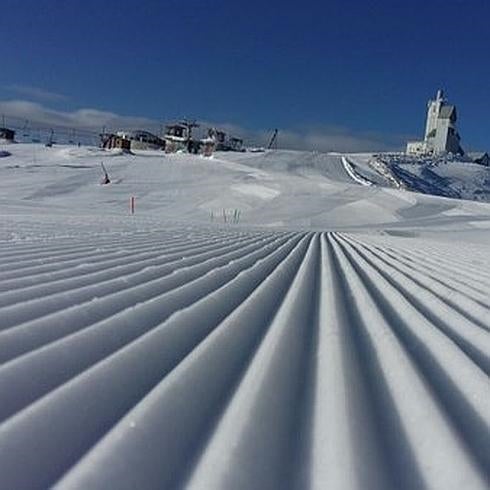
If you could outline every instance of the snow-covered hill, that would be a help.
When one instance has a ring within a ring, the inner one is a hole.
[[[488,205],[424,195],[394,188],[391,182],[362,164],[362,159],[349,156],[354,169],[360,176],[378,185],[362,186],[346,171],[341,155],[288,151],[271,151],[263,153],[219,153],[212,159],[182,154],[166,155],[161,152],[140,152],[135,155],[111,153],[94,148],[52,147],[30,144],[8,145],[9,156],[0,159],[0,202],[3,214],[32,213],[40,217],[61,214],[110,216],[127,216],[130,196],[136,196],[136,216],[197,223],[224,223],[223,213],[227,218],[239,210],[240,224],[259,226],[281,226],[311,229],[340,229],[366,227],[406,226],[447,224],[449,216],[451,222],[468,221],[467,216],[472,215],[475,221],[488,220]],[[108,170],[112,183],[106,186],[98,185],[102,177],[101,161]]]
[[[308,488],[323,489],[486,489],[489,468],[490,386],[490,204],[415,193],[392,187],[393,181],[371,169],[362,172],[362,157],[340,155],[277,151],[253,154],[217,154],[213,159],[153,152],[134,155],[108,154],[97,149],[10,144],[0,162],[0,488],[120,489],[151,488],[242,489]],[[113,182],[100,186],[102,160]],[[129,215],[129,197],[136,196],[135,215]],[[379,185],[362,185],[362,178]]]
[[[349,157],[356,163],[354,165],[360,175],[364,175],[380,185],[386,185],[432,195],[480,201],[490,202],[490,167],[474,163],[463,158],[435,157],[417,157],[400,154],[362,154]]]

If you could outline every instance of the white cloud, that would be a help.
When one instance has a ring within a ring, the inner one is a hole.
[[[301,131],[285,131],[279,134],[279,145],[292,148],[303,149],[309,149],[319,151],[356,152],[371,151],[384,151],[396,149],[401,145],[401,136],[390,136],[367,132],[353,132],[344,128],[328,127],[323,128],[312,128]]]
[[[79,129],[90,129],[98,132],[104,127],[108,130],[115,130],[125,128],[146,129],[157,133],[164,122],[144,117],[126,116],[111,112],[90,108],[86,108],[73,111],[64,111],[54,110],[38,103],[22,100],[0,101],[0,114],[4,114],[8,117],[20,120],[27,120],[31,123],[46,126]],[[404,142],[410,137],[401,135],[387,135],[369,132],[354,132],[344,128],[327,126],[323,127],[279,130],[278,144],[279,148],[290,149],[325,151],[354,152],[384,151],[400,149]],[[258,146],[266,146],[272,134],[272,130],[252,130],[244,128],[232,123],[220,123],[205,121],[201,121],[202,129],[213,126],[220,128],[230,134],[243,138],[247,144]]]
[[[88,108],[71,111],[59,111],[48,108],[38,103],[22,100],[10,100],[8,101],[0,101],[0,114],[4,114],[8,117],[18,119],[27,120],[34,124],[57,127],[62,127],[78,129],[91,129],[99,132],[104,125],[108,128],[149,127],[153,128],[160,123],[147,118],[141,117],[124,116],[111,112]]]
[[[42,100],[50,102],[61,101],[69,99],[68,96],[50,91],[37,87],[22,85],[18,85],[16,84],[14,85],[5,86],[4,89],[21,95],[27,97],[37,100]]]
[[[343,152],[393,151],[401,149],[410,137],[405,135],[389,135],[372,132],[354,132],[344,128],[327,126],[325,127],[309,127],[298,129],[279,129],[278,138],[278,148],[285,149],[308,150],[326,152],[332,151]],[[259,146],[267,146],[274,129],[268,131],[262,130],[249,130],[233,124],[221,124],[220,127],[232,134],[239,135],[252,144]]]

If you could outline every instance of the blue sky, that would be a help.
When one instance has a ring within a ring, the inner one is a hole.
[[[81,109],[86,121],[107,113],[165,121],[186,116],[235,126],[237,130],[259,137],[276,127],[282,128],[283,142],[291,146],[337,149],[369,150],[378,144],[381,149],[400,146],[407,137],[422,136],[426,100],[440,87],[444,88],[450,100],[458,106],[460,130],[465,148],[490,149],[488,116],[490,109],[490,0],[347,0],[299,1],[167,0],[114,1],[74,0],[2,0],[0,23],[0,111],[18,111],[20,101],[31,101],[37,105],[21,105],[23,115],[32,108],[40,115],[44,110],[78,119]]]

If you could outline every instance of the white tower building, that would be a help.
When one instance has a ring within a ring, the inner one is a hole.
[[[442,90],[438,90],[435,100],[429,100],[424,141],[407,142],[407,154],[438,154],[445,153],[462,154],[464,153],[460,145],[460,137],[457,131],[456,126],[457,115],[455,106],[447,104]]]
[[[437,129],[437,124],[439,115],[442,107],[445,101],[443,97],[444,95],[442,90],[437,90],[436,100],[429,100],[428,106],[425,135],[425,141],[428,137],[433,131],[434,133]]]

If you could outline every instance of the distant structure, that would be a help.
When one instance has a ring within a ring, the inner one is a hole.
[[[413,155],[435,155],[447,153],[464,155],[464,152],[460,144],[460,137],[456,128],[457,114],[455,106],[447,104],[443,91],[439,89],[435,100],[429,100],[428,107],[426,125],[425,136],[423,141],[412,141],[407,143],[406,153]]]
[[[165,143],[165,151],[168,153],[172,153],[178,151],[183,151],[187,150],[191,153],[197,153],[196,148],[196,143],[192,138],[192,130],[200,126],[193,121],[185,120],[174,124],[167,125],[164,137]]]
[[[115,134],[120,137],[130,141],[130,146],[131,150],[161,150],[165,148],[165,141],[157,136],[147,131],[141,130],[135,130],[133,131],[119,131]]]
[[[125,152],[129,152],[131,148],[131,141],[122,136],[116,134],[110,133],[104,133],[100,135],[101,141],[101,147],[105,149],[120,149]]]
[[[184,152],[211,157],[215,150],[226,151],[236,151],[241,152],[245,151],[242,138],[228,137],[225,132],[214,128],[204,131],[196,130],[201,126],[195,121],[185,120],[166,125],[164,134],[162,138],[144,130],[109,132],[104,132],[100,135],[102,148],[107,149],[117,148],[128,151],[136,149],[143,150],[156,149],[163,150],[167,153]]]
[[[166,126],[166,131],[164,137],[166,145],[165,146],[165,151],[168,153],[174,152],[185,149],[188,139],[188,131],[186,126],[180,123],[170,124]]]
[[[228,137],[224,131],[213,128],[208,129],[208,137],[215,141],[215,147],[216,151],[233,151],[240,152],[245,151],[243,147],[243,141],[241,138],[233,137]]]
[[[104,133],[100,135],[101,141],[101,147],[105,149],[121,149],[128,152],[133,149],[146,150],[161,150],[165,148],[165,141],[150,132],[141,130],[136,130],[134,131],[119,131],[116,133]]]
[[[215,149],[218,151],[224,151],[228,150],[228,146],[226,143],[226,133],[223,131],[219,130],[215,128],[210,128],[208,131],[208,137],[214,140],[215,142]]]
[[[165,153],[186,152],[193,154],[200,154],[208,157],[212,156],[213,152],[216,148],[216,140],[210,136],[203,138],[193,137],[192,130],[200,126],[194,121],[189,121],[185,120],[174,124],[167,125],[164,137],[165,141]]]
[[[15,131],[7,128],[5,127],[0,127],[0,140],[4,142],[8,142],[10,143],[14,142],[15,135]]]

